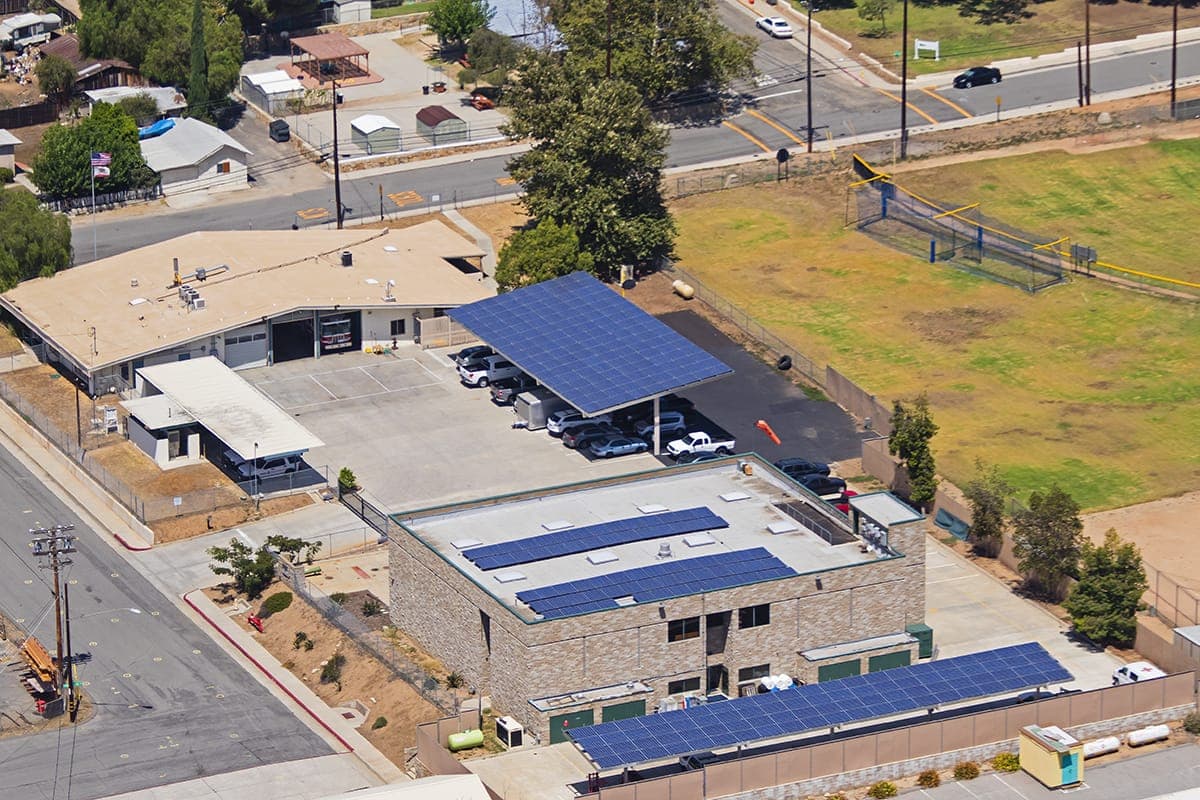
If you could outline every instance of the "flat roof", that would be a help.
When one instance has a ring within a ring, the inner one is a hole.
[[[907,633],[896,633],[849,642],[842,643],[800,651],[800,655],[808,661],[813,662],[841,656],[846,656],[881,649],[916,643],[918,639]]]
[[[452,310],[450,316],[571,405],[586,414],[595,415],[731,374],[734,370],[630,302],[586,272],[576,272],[556,279],[539,283]]]
[[[329,60],[359,56],[370,54],[367,49],[352,40],[343,33],[335,32],[330,32],[309,36],[292,38],[291,42],[294,47],[312,56],[318,60]]]
[[[886,527],[894,525],[917,521],[923,519],[923,515],[890,493],[885,491],[854,496],[849,499],[850,506],[866,515],[877,523]]]
[[[196,232],[25,282],[0,296],[0,304],[36,331],[84,371],[126,362],[158,351],[302,309],[345,309],[451,307],[492,296],[494,292],[450,264],[447,259],[482,257],[482,249],[438,220],[398,230],[333,230]],[[207,303],[205,310],[191,312],[172,286],[172,258],[179,258],[181,272],[188,275],[198,267],[228,266],[230,270],[193,284]],[[394,301],[385,300],[387,280],[395,279]],[[341,267],[341,252],[351,251],[353,267]]]
[[[140,368],[138,374],[227,445],[244,460],[302,452],[325,444],[265,395],[239,376],[217,358],[209,356]]]
[[[549,489],[499,503],[489,500],[393,515],[421,541],[528,623],[537,620],[534,610],[517,599],[517,593],[665,563],[659,556],[660,546],[670,545],[672,561],[762,548],[799,574],[873,562],[890,557],[862,551],[848,521],[825,503],[808,495],[771,470],[756,455],[638,474],[600,482]],[[513,541],[600,523],[644,516],[650,521],[656,513],[705,506],[728,523],[729,527],[615,544],[502,568],[482,570],[469,560],[463,551],[482,545]],[[781,509],[783,503],[806,505],[809,516],[844,532],[844,544],[832,545],[801,521]],[[738,461],[749,461],[757,467],[750,476],[737,468]]]
[[[164,394],[158,394],[145,397],[123,400],[119,403],[150,430],[160,430],[192,424],[196,422],[195,418]]]
[[[1200,625],[1194,625],[1192,626],[1178,627],[1174,629],[1174,632],[1189,642],[1196,645],[1200,645]]]

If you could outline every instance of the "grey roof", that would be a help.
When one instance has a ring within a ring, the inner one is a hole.
[[[849,502],[851,507],[863,513],[879,524],[886,527],[892,525],[916,521],[922,519],[923,515],[888,492],[878,492],[850,498]]]
[[[1174,629],[1174,632],[1191,643],[1193,644],[1200,645],[1200,625],[1180,627]]]
[[[144,94],[150,97],[155,103],[159,113],[165,113],[186,108],[186,100],[183,94],[177,89],[173,87],[148,87],[118,86],[85,91],[84,93],[92,103],[101,102],[114,104],[125,98],[134,97]]]
[[[185,118],[177,121],[173,129],[157,137],[140,141],[142,153],[149,167],[156,172],[197,164],[226,145],[247,155],[251,152],[227,134],[215,127],[191,118]]]
[[[6,129],[0,128],[0,146],[21,144],[23,141],[12,134]]]

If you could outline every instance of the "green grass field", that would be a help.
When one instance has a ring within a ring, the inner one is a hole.
[[[917,38],[940,41],[942,59],[938,63],[927,57],[909,63],[909,71],[918,74],[960,69],[971,65],[1018,57],[1061,51],[1075,46],[1076,41],[1083,38],[1083,5],[1077,0],[1050,0],[1029,5],[1035,17],[1013,24],[979,25],[971,18],[961,17],[954,6],[920,6],[913,2],[909,4],[909,54],[911,59],[912,40]],[[816,10],[814,16],[827,29],[850,41],[898,73],[902,6],[898,0],[893,11],[886,18],[888,36],[879,38],[862,35],[877,28],[877,23],[862,21],[854,7],[847,9]],[[1092,42],[1133,38],[1140,34],[1171,29],[1171,10],[1169,6],[1154,6],[1121,0],[1109,4],[1093,6],[1091,12]],[[1200,11],[1181,8],[1180,28],[1197,24],[1200,20]],[[792,0],[798,11],[804,12],[802,0]]]
[[[934,443],[941,473],[960,485],[972,478],[976,457],[997,464],[1023,495],[1057,481],[1088,509],[1116,507],[1184,492],[1200,485],[1200,305],[1147,296],[1085,279],[1030,295],[966,273],[899,254],[842,225],[846,180],[831,177],[822,182],[745,188],[675,201],[680,264],[812,358],[829,363],[886,402],[928,392],[941,430]],[[1076,158],[1053,154],[975,163],[901,176],[901,183],[952,200],[986,199],[988,213],[1037,230],[1052,222],[1068,233],[1076,226],[1091,233],[1104,259],[1149,262],[1168,274],[1198,276],[1179,243],[1188,241],[1199,200],[1184,189],[1194,177],[1200,145],[1191,142],[1154,145]],[[1102,178],[1115,184],[1101,193],[1063,191],[1061,187]],[[1108,198],[1093,208],[1093,197]]]

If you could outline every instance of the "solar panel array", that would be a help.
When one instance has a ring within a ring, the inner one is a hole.
[[[601,769],[624,766],[701,751],[930,708],[946,704],[1071,680],[1073,676],[1038,643],[1028,643],[979,653],[742,698],[570,730],[571,737]]]
[[[628,301],[587,273],[578,272],[449,310],[447,314],[580,411],[594,415],[732,373],[731,368]]]
[[[470,549],[463,552],[464,556],[483,571],[554,558],[622,544],[682,534],[729,527],[727,521],[713,513],[706,506],[612,521]]]
[[[647,602],[708,591],[712,591],[796,575],[795,571],[762,547],[685,559],[674,559],[655,565],[520,592],[515,596],[547,620],[619,607],[615,598],[632,596],[636,602]]]

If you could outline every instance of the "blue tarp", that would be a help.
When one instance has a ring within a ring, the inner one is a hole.
[[[139,128],[138,135],[139,140],[153,138],[161,135],[172,129],[175,125],[175,119],[165,119],[154,123],[151,125],[143,128]]]

